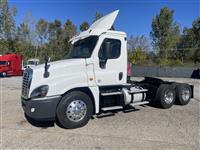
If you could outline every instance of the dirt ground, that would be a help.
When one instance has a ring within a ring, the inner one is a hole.
[[[140,106],[136,107],[136,111],[126,113],[122,112],[118,112],[113,116],[97,118],[91,119],[86,126],[78,129],[68,130],[61,128],[52,122],[36,126],[32,125],[25,119],[21,105],[20,95],[21,89],[21,77],[8,78],[0,79],[0,93],[1,127],[1,149],[95,149],[99,150],[106,149],[149,149],[175,149],[186,150],[193,149],[197,150],[200,149],[200,80],[184,79],[164,78],[167,80],[172,80],[182,82],[187,82],[195,85],[194,93],[195,97],[188,105],[184,106],[175,105],[169,109],[160,109],[149,106],[144,107]],[[133,78],[140,81],[143,78]]]

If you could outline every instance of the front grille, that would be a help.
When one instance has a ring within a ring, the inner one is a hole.
[[[26,69],[25,69],[23,74],[22,89],[22,93],[21,94],[23,98],[27,99],[29,94],[30,84],[31,84],[32,76],[33,72],[32,69],[28,68]]]

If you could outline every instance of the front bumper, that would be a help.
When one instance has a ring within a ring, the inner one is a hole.
[[[58,103],[61,98],[61,96],[52,96],[54,97],[49,97],[34,99],[26,100],[22,98],[21,99],[22,106],[24,111],[27,116],[35,120],[42,121],[51,121],[55,120],[56,114],[56,108]]]

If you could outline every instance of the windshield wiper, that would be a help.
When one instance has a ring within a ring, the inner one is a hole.
[[[70,57],[73,58],[85,58],[87,57],[75,56]]]

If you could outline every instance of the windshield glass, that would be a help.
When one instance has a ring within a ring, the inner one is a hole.
[[[28,61],[28,65],[35,65],[37,63],[34,61]]]
[[[7,65],[7,61],[0,61],[0,65]]]
[[[71,49],[70,49],[69,53],[67,57],[67,59],[76,58],[88,58],[90,57],[97,42],[98,38],[98,36],[92,36],[88,37],[84,39],[78,41],[73,44]]]

